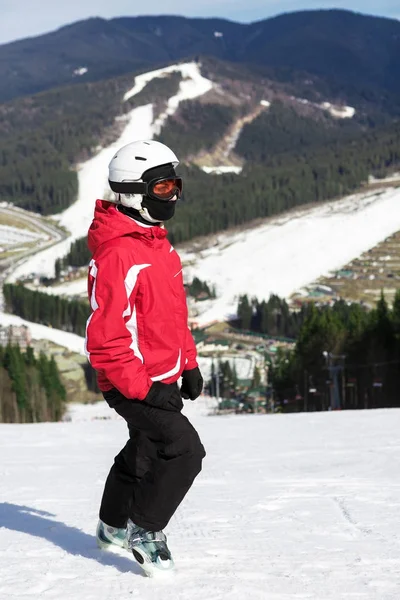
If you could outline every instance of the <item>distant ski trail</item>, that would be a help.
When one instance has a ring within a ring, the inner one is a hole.
[[[136,140],[147,139],[152,139],[155,133],[159,132],[166,119],[176,111],[181,101],[201,96],[211,89],[213,84],[201,75],[199,65],[193,62],[175,65],[140,75],[135,78],[135,86],[124,96],[126,100],[137,94],[153,79],[172,72],[181,72],[183,77],[177,93],[167,101],[167,110],[161,115],[153,115],[153,105],[149,104],[135,108],[124,118],[126,125],[120,137],[113,143],[79,166],[78,171],[78,198],[74,204],[54,218],[72,233],[67,239],[46,251],[39,253],[16,268],[9,280],[14,281],[19,277],[33,273],[49,277],[54,277],[55,270],[54,266],[56,258],[61,258],[68,253],[71,243],[77,239],[86,235],[92,220],[96,198],[103,198],[105,192],[108,188],[107,178],[109,162],[117,150],[124,145]]]

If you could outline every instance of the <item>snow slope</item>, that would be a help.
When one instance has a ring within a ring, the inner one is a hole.
[[[107,147],[102,149],[93,157],[78,167],[78,197],[76,202],[64,212],[54,218],[71,232],[70,236],[61,243],[35,255],[16,268],[12,276],[7,280],[14,281],[20,277],[32,273],[53,277],[55,272],[54,267],[55,260],[64,256],[69,250],[71,242],[86,235],[93,217],[94,206],[96,198],[102,198],[108,187],[107,181],[108,165],[116,151],[121,147],[133,141],[143,139],[151,139],[158,132],[168,116],[175,112],[181,101],[194,98],[202,95],[211,89],[213,83],[201,76],[198,64],[191,62],[172,66],[140,75],[135,78],[135,85],[124,97],[125,101],[137,94],[153,79],[172,72],[180,71],[183,77],[177,94],[169,99],[166,112],[155,119],[152,104],[141,106],[132,110],[124,119],[126,123],[124,130],[116,142]]]
[[[296,101],[304,105],[309,105],[316,108],[329,112],[332,117],[339,119],[351,119],[356,115],[356,110],[354,107],[339,105],[335,105],[331,103],[326,101],[320,104],[311,101],[307,99],[291,96],[291,99]]]
[[[6,247],[23,244],[36,241],[38,239],[44,237],[36,232],[30,231],[27,229],[5,225],[0,224],[0,237],[2,248]]]
[[[31,322],[15,315],[2,312],[0,312],[0,322],[1,326],[18,325],[16,326],[25,325],[29,327],[31,334],[33,340],[48,340],[66,348],[73,352],[84,354],[84,338],[72,333],[67,332],[43,325]]]
[[[208,174],[215,174],[219,175],[220,174],[233,173],[238,175],[242,172],[243,168],[244,167],[238,166],[214,166],[212,167],[204,166],[203,165],[202,170]]]
[[[238,295],[247,294],[260,298],[268,298],[271,293],[286,297],[325,274],[343,266],[400,229],[400,187],[349,196],[343,199],[280,215],[255,228],[219,234],[210,241],[210,248],[203,250],[192,250],[189,242],[180,253],[184,266],[185,279],[189,281],[195,276],[217,287],[218,300],[197,303],[196,307],[203,312],[195,319],[199,325],[206,324],[214,320],[222,320],[236,312]],[[84,293],[87,284],[85,279],[54,288],[57,293],[74,294]]]
[[[200,252],[181,252],[182,259],[189,265],[185,268],[186,276],[195,276],[217,287],[217,302],[200,304],[207,308],[196,320],[200,325],[215,320],[221,320],[234,313],[237,306],[237,299],[240,293],[267,299],[272,292],[286,298],[300,288],[312,282],[322,275],[339,268],[400,229],[400,188],[353,195],[337,201],[271,218],[268,222],[253,229],[246,229],[240,232],[220,234],[209,248]]]
[[[200,96],[210,91],[213,86],[212,82],[201,75],[198,64],[194,62],[174,65],[140,75],[135,78],[135,86],[125,94],[124,99],[125,101],[129,99],[140,92],[152,79],[162,77],[168,74],[176,72],[180,72],[183,79],[180,84],[179,90],[177,94],[168,100],[166,111],[163,113],[154,121],[152,129],[152,135],[159,133],[167,118],[175,113],[181,101],[192,99]]]
[[[206,417],[200,403],[187,403],[186,411],[198,430],[208,452],[202,472],[166,530],[177,568],[173,576],[153,580],[144,578],[129,556],[106,554],[96,548],[94,534],[103,485],[113,458],[127,438],[126,426],[120,418],[104,419],[111,410],[99,405],[99,420],[91,406],[87,422],[81,409],[74,412],[77,421],[54,424],[0,425],[1,476],[0,499],[0,598],[20,600],[113,600],[117,599],[164,600],[296,600],[398,600],[400,585],[400,521],[399,410],[303,414],[297,415]]]

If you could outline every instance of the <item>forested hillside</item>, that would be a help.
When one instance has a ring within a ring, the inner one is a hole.
[[[18,315],[28,321],[41,324],[77,334],[81,336],[85,336],[86,323],[90,313],[89,303],[85,301],[56,296],[41,292],[32,290],[19,284],[4,284],[3,289],[6,311]]]
[[[9,345],[5,347],[0,347],[0,423],[29,423],[45,421],[59,421],[63,415],[66,392],[61,380],[57,366],[53,358],[49,359],[42,352],[38,358],[30,347],[23,352],[18,345]]]
[[[271,161],[271,157],[284,153],[294,155],[303,153],[313,147],[323,147],[327,144],[342,142],[353,139],[363,131],[363,127],[358,121],[348,120],[335,120],[327,113],[305,115],[300,113],[293,106],[289,106],[280,101],[272,102],[271,107],[250,123],[245,125],[234,151],[250,163],[267,163]]]
[[[87,242],[87,237],[83,237],[78,239],[74,242],[71,245],[69,253],[62,259],[57,259],[55,263],[55,273],[56,279],[59,279],[60,274],[63,270],[69,266],[74,267],[79,267],[84,266],[89,264],[91,257],[91,253],[88,247]]]
[[[390,168],[400,164],[400,123],[396,123],[386,129],[373,131],[367,134],[361,134],[353,141],[313,147],[301,153],[286,153],[270,154],[264,164],[247,164],[242,175],[207,175],[199,169],[185,166],[181,170],[185,179],[185,202],[179,207],[176,218],[168,228],[174,242],[184,241],[198,235],[204,235],[246,223],[257,218],[270,216],[312,202],[319,202],[348,194],[367,181],[371,173],[383,174]]]
[[[124,121],[116,121],[116,117],[122,116],[135,107],[152,102],[161,110],[168,98],[175,94],[179,86],[180,74],[174,74],[155,79],[138,94],[130,100],[123,102],[124,93],[134,86],[134,74],[108,81],[58,89],[0,106],[0,196],[2,200],[12,202],[26,209],[45,214],[54,214],[67,208],[76,198],[78,187],[75,165],[87,159],[102,145],[107,145],[117,139]]]
[[[400,406],[400,397],[398,393],[400,382],[400,289],[390,310],[383,294],[373,311],[357,303],[349,304],[343,300],[337,301],[331,306],[317,306],[313,303],[303,304],[298,312],[290,310],[286,302],[276,296],[272,296],[267,300],[249,299],[247,295],[240,298],[237,311],[238,318],[234,325],[241,330],[278,337],[292,337],[296,339],[294,350],[279,350],[269,371],[270,383],[274,391],[274,401],[281,411],[327,410],[331,408],[353,409],[376,408]]]
[[[171,147],[180,158],[179,173],[184,179],[184,196],[167,228],[173,245],[243,225],[307,205],[345,196],[364,186],[372,175],[380,178],[400,168],[400,23],[336,10],[295,13],[248,25],[213,19],[184,19],[180,17],[90,19],[37,39],[0,47],[0,74],[3,78],[0,109],[0,200],[49,216],[63,212],[78,198],[78,167],[120,137],[132,108],[153,104],[153,122],[162,122],[161,130],[151,126],[150,106],[142,110],[150,116],[143,129]],[[373,311],[339,302],[327,308],[305,305],[292,312],[287,302],[274,295],[270,299],[240,297],[235,325],[239,330],[298,340],[293,352],[279,352],[270,373],[275,399],[284,410],[398,406],[400,351],[400,292],[390,310],[383,296]],[[0,422],[29,422],[61,419],[66,395],[54,361],[10,346],[0,349]],[[12,282],[3,285],[4,309],[30,321],[83,336],[90,310],[87,300],[54,296]],[[73,239],[68,255],[55,261],[56,280],[65,268],[87,265],[90,258],[86,237],[76,239],[86,229],[74,230],[76,213],[66,226],[72,234],[49,261],[61,256]],[[134,87],[136,74],[191,57],[193,61],[184,78],[178,72],[155,78],[129,100],[124,100],[125,93]],[[198,300],[215,298],[215,288],[195,277],[186,291]],[[202,169],[211,163],[213,167],[235,167],[241,174],[208,174]],[[194,93],[177,97],[182,82],[193,86]],[[99,176],[103,153],[90,178]],[[179,27],[179,36],[164,35],[172,28]],[[48,71],[43,71],[44,57],[48,59]],[[71,39],[75,50],[71,63]]]
[[[364,132],[360,130],[355,134],[353,125],[332,130],[320,123],[312,134],[314,128],[299,127],[290,138],[285,128],[275,127],[261,129],[268,135],[251,137],[251,128],[245,129],[239,141],[238,147],[244,155],[255,160],[247,163],[242,174],[209,175],[193,165],[181,165],[178,170],[184,179],[184,201],[179,204],[174,220],[167,224],[172,243],[184,242],[198,236],[206,235],[251,222],[256,219],[272,216],[308,203],[319,202],[343,196],[356,190],[373,174],[381,177],[400,165],[400,123]],[[90,254],[87,248],[86,239],[82,238],[74,243],[68,256],[57,262],[57,274],[67,265],[80,266],[87,264]],[[286,114],[286,109],[278,105],[276,115]],[[290,109],[288,114],[297,122]],[[273,107],[272,120],[276,120]],[[301,125],[308,122],[300,118]],[[270,122],[266,113],[265,122]]]
[[[300,329],[294,352],[280,354],[272,372],[272,382],[278,399],[284,410],[325,410],[330,407],[351,409],[374,408],[400,406],[399,388],[400,383],[400,292],[398,292],[391,310],[382,296],[374,310],[368,311],[358,304],[349,305],[345,302],[338,302],[332,307],[318,308],[312,305]]]
[[[354,190],[371,172],[395,165],[398,140],[396,122],[390,135],[384,125],[388,118],[375,107],[371,112],[357,109],[356,118],[347,120],[334,119],[325,111],[297,102],[280,85],[242,66],[236,70],[232,64],[206,58],[203,72],[215,82],[213,92],[197,100],[182,102],[175,114],[166,121],[158,137],[173,148],[185,164],[181,169],[185,176],[185,201],[170,229],[175,241],[181,241],[267,216],[303,203],[327,199]],[[75,200],[77,193],[76,165],[86,160],[101,147],[117,139],[124,125],[123,116],[134,107],[153,102],[155,116],[164,110],[166,101],[177,92],[182,75],[175,73],[152,80],[139,94],[124,103],[124,94],[134,84],[134,74],[105,81],[65,87],[0,105],[0,195],[2,199],[43,214],[52,214],[63,211]],[[273,101],[254,121],[245,126],[233,151],[246,165],[242,176],[209,177],[189,164],[192,158],[211,151],[227,133],[236,119],[255,110],[265,95]],[[211,203],[214,207],[212,220],[207,210]],[[394,152],[385,152],[388,141]],[[205,211],[196,207],[200,200]],[[245,208],[242,202],[243,196],[247,199]]]
[[[176,115],[170,118],[157,139],[163,143],[174,149],[178,156],[188,160],[197,153],[203,150],[208,152],[215,145],[226,132],[229,126],[239,114],[239,109],[221,104],[203,104],[197,101],[186,101],[181,104]]]

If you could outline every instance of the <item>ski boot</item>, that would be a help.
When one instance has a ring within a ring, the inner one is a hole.
[[[128,520],[127,535],[128,547],[132,552],[135,559],[147,576],[151,577],[156,575],[161,572],[171,571],[174,567],[174,563],[170,552],[167,545],[167,539],[164,533],[161,531],[156,532],[148,531],[136,525],[130,520]]]
[[[103,521],[99,520],[96,532],[96,539],[98,547],[105,550],[109,550],[118,553],[122,550],[129,550],[128,545],[127,532],[127,528],[116,528],[106,525]]]

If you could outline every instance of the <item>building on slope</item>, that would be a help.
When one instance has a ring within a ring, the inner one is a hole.
[[[0,346],[4,347],[10,344],[14,345],[18,345],[22,348],[26,348],[31,345],[31,333],[29,327],[23,325],[19,326],[15,325],[10,325],[5,327],[0,325]]]

